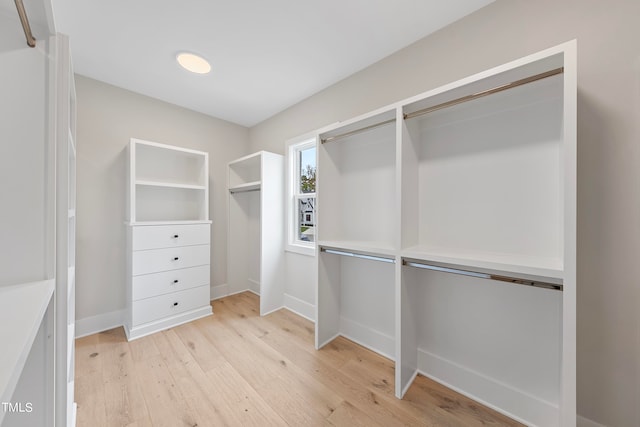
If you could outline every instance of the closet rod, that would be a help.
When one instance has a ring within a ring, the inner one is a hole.
[[[376,256],[366,255],[352,252],[330,249],[322,247],[321,246],[320,251],[326,253],[344,256],[348,256],[358,258],[369,260],[384,262],[391,263],[395,263],[395,259]]]
[[[386,125],[390,123],[395,122],[395,118],[381,122],[377,123],[358,129],[333,136],[330,136],[325,138],[321,138],[321,143],[325,143],[333,141],[339,139],[354,135],[355,134],[369,130]]]
[[[534,280],[528,280],[514,277],[497,275],[454,268],[446,267],[419,262],[403,260],[402,264],[406,266],[442,272],[462,275],[485,279],[501,281],[516,284],[542,288],[563,291],[563,285],[562,285]]]
[[[20,20],[25,34],[27,44],[32,48],[36,46],[36,40],[33,35],[31,29],[27,16],[22,0],[15,0],[15,3]]]
[[[260,187],[255,189],[251,189],[245,190],[239,189],[241,190],[236,190],[230,189],[229,191],[231,194],[246,193],[250,192],[261,191]]]
[[[408,119],[423,115],[442,109],[480,98],[530,83],[549,77],[564,73],[564,68],[561,67],[556,69],[545,72],[509,83],[473,94],[464,96],[460,98],[444,102],[440,104],[422,109],[414,112],[405,114],[404,119]]]

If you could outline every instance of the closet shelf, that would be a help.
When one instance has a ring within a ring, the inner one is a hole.
[[[318,246],[327,249],[331,249],[350,252],[351,251],[361,254],[386,258],[394,258],[397,251],[389,244],[382,242],[352,241],[323,240],[318,242]]]
[[[261,181],[253,181],[255,182],[250,182],[243,184],[238,185],[231,187],[229,187],[229,192],[232,193],[238,193],[252,191],[260,190],[261,188]]]
[[[0,288],[0,339],[3,343],[3,349],[0,353],[0,398],[2,402],[10,402],[15,389],[29,355],[30,351],[54,292],[55,280],[42,281]]]
[[[172,182],[168,182],[148,180],[136,180],[134,184],[141,186],[148,186],[168,188],[190,189],[197,190],[205,190],[206,186],[202,185],[190,184]]]
[[[462,269],[471,269],[478,272],[519,277],[525,279],[548,281],[554,283],[561,284],[563,276],[563,265],[560,259],[549,257],[540,257],[500,253],[463,251],[457,249],[422,246],[415,246],[401,250],[401,256],[412,260],[443,264]]]

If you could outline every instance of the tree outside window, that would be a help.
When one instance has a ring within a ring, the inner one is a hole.
[[[309,143],[305,143],[295,149],[296,153],[296,181],[294,199],[296,213],[295,217],[297,221],[295,228],[296,232],[295,239],[299,242],[306,242],[311,243],[315,242],[316,174],[316,151],[315,144]]]

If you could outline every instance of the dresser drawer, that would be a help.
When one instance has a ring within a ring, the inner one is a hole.
[[[180,269],[157,273],[146,274],[133,277],[132,284],[132,301],[184,290],[200,286],[209,285],[210,277],[210,269],[209,265]]]
[[[182,246],[209,244],[210,238],[210,224],[187,224],[185,225],[169,225],[147,226],[134,226],[132,232],[132,247],[133,251],[140,250],[166,248]]]
[[[132,326],[138,326],[142,324],[165,318],[191,310],[205,306],[210,303],[210,287],[207,285],[168,294],[157,296],[132,302]]]
[[[132,253],[132,274],[135,276],[139,275],[192,267],[210,264],[210,249],[209,245],[198,245],[196,246],[189,246],[172,248],[148,250],[136,251]]]

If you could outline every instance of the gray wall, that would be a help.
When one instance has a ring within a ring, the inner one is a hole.
[[[487,7],[363,70],[250,129],[251,151],[262,149],[283,153],[285,140],[339,120],[343,120],[449,82],[574,38],[578,39],[578,365],[578,411],[581,416],[606,425],[636,427],[640,425],[640,263],[640,158],[640,0],[498,0]],[[307,258],[288,253],[288,263],[310,263]]]
[[[209,153],[210,171],[210,214],[212,221],[212,243],[211,286],[226,284],[227,201],[226,192],[226,165],[230,161],[246,154],[248,150],[248,130],[244,127],[217,119],[84,77],[76,75],[76,86],[78,103],[77,122],[77,308],[78,329],[82,327],[84,319],[101,315],[114,318],[108,314],[125,308],[125,266],[126,148],[131,137],[205,151]]]

